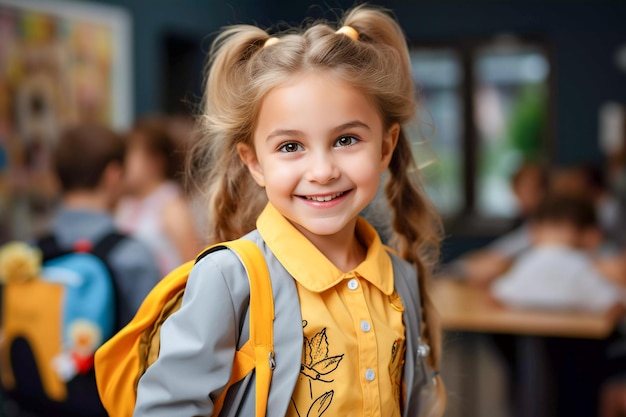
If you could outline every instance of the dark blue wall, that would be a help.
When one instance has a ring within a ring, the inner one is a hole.
[[[608,1],[454,1],[420,1],[390,0],[376,2],[394,10],[409,39],[414,42],[478,38],[484,38],[503,33],[540,35],[551,44],[554,54],[555,105],[554,136],[554,155],[556,163],[571,163],[583,160],[602,158],[597,143],[597,121],[599,108],[607,99],[626,103],[626,73],[617,71],[613,61],[616,48],[626,43],[626,2]],[[130,12],[133,20],[133,31],[135,110],[138,115],[163,110],[162,90],[164,83],[162,65],[164,61],[163,40],[166,34],[177,34],[198,39],[199,56],[208,49],[209,43],[206,39],[223,25],[237,23],[256,23],[265,26],[280,22],[298,24],[307,16],[317,17],[332,9],[337,10],[325,14],[332,16],[340,9],[352,5],[353,1],[329,0],[322,3],[285,0],[232,0],[227,3],[218,1],[170,0],[145,1],[141,0],[98,0],[99,2],[122,6]],[[188,75],[196,78],[202,69],[199,62],[196,74]]]
[[[626,44],[626,1],[415,1],[389,0],[372,2],[393,9],[408,37],[412,42],[449,40],[475,38],[487,38],[501,33],[540,36],[548,41],[554,53],[555,100],[554,105],[554,163],[567,164],[591,159],[600,161],[601,155],[597,142],[598,127],[597,122],[599,107],[608,100],[615,100],[626,104],[626,73],[618,71],[613,61],[617,47]],[[319,14],[320,8],[313,3],[278,0],[268,12],[270,19],[298,22],[307,15]],[[326,3],[339,8],[352,6],[352,1],[333,0]]]
[[[174,0],[97,0],[98,3],[120,6],[128,11],[132,18],[133,78],[135,103],[134,107],[136,116],[163,110],[162,89],[164,83],[162,65],[165,59],[163,46],[164,36],[173,34],[198,40],[199,54],[209,49],[209,41],[203,41],[222,26],[243,21],[251,21],[252,17],[258,14],[258,6],[252,1],[231,1],[227,3],[222,1]],[[190,74],[189,77],[195,77],[202,71],[202,63],[198,63],[197,74]]]

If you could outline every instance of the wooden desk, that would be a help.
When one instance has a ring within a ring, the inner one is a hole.
[[[577,312],[545,311],[515,309],[503,306],[492,299],[485,288],[481,288],[465,283],[443,278],[437,278],[432,285],[434,302],[439,312],[444,330],[450,330],[492,333],[503,333],[540,336],[555,336],[596,339],[601,339],[608,336],[622,316],[624,310],[617,307],[602,314],[594,314]]]

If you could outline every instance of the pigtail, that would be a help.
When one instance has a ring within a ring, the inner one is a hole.
[[[255,221],[266,202],[264,191],[253,180],[237,153],[237,143],[250,143],[253,126],[249,111],[241,111],[242,103],[249,104],[247,100],[242,100],[246,93],[245,88],[250,77],[249,62],[258,52],[269,37],[266,32],[253,26],[239,25],[224,30],[213,42],[208,63],[203,106],[204,110],[200,120],[201,139],[195,144],[188,158],[188,177],[201,180],[198,188],[203,191],[208,202],[208,242],[213,243],[237,238],[254,229]]]
[[[360,42],[384,45],[401,54],[402,67],[410,72],[410,62],[404,35],[400,27],[391,15],[389,15],[385,9],[377,9],[371,8],[361,5],[349,11],[343,18],[343,25],[354,28],[358,33]]]
[[[442,345],[439,317],[430,295],[429,285],[432,271],[439,257],[439,248],[442,226],[437,212],[426,197],[425,192],[416,178],[418,171],[408,142],[403,129],[389,166],[390,176],[385,188],[387,199],[394,213],[393,225],[395,244],[403,258],[414,264],[418,272],[418,281],[422,311],[422,341],[431,347],[427,361],[432,370],[438,370],[440,365]],[[430,415],[442,416],[445,406],[445,393],[438,373],[434,373],[438,400],[430,411]]]
[[[419,171],[413,158],[410,143],[404,129],[401,129],[397,146],[392,156],[389,167],[390,177],[385,188],[385,194],[394,214],[392,226],[394,231],[394,244],[403,258],[413,264],[417,270],[423,321],[421,339],[431,347],[426,361],[432,370],[438,370],[440,365],[441,351],[441,332],[439,320],[435,307],[430,297],[429,286],[432,271],[438,259],[442,228],[440,218],[425,194],[418,177]],[[391,49],[395,55],[394,65],[398,66],[395,71],[395,94],[379,96],[381,110],[388,128],[395,122],[405,124],[415,116],[416,109],[414,84],[412,80],[409,55],[405,38],[399,26],[391,16],[383,11],[360,6],[354,9],[345,16],[343,24],[355,28],[359,34],[359,42],[370,44],[377,49]],[[429,415],[441,416],[445,407],[445,394],[438,373],[434,373],[438,399],[428,411]]]

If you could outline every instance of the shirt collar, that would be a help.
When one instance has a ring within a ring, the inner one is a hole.
[[[334,286],[344,279],[355,275],[365,279],[375,286],[386,295],[390,295],[393,291],[393,270],[391,260],[374,228],[362,218],[357,219],[356,232],[367,251],[366,258],[352,271],[345,273],[340,270],[331,262],[272,205],[269,202],[257,220],[257,228],[260,234],[277,259],[294,278],[298,282],[308,290],[314,292],[322,292]]]

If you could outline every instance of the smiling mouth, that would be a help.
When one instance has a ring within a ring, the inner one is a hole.
[[[341,192],[337,193],[323,196],[304,196],[305,199],[310,201],[323,202],[328,202],[340,197],[346,193],[347,192]]]

